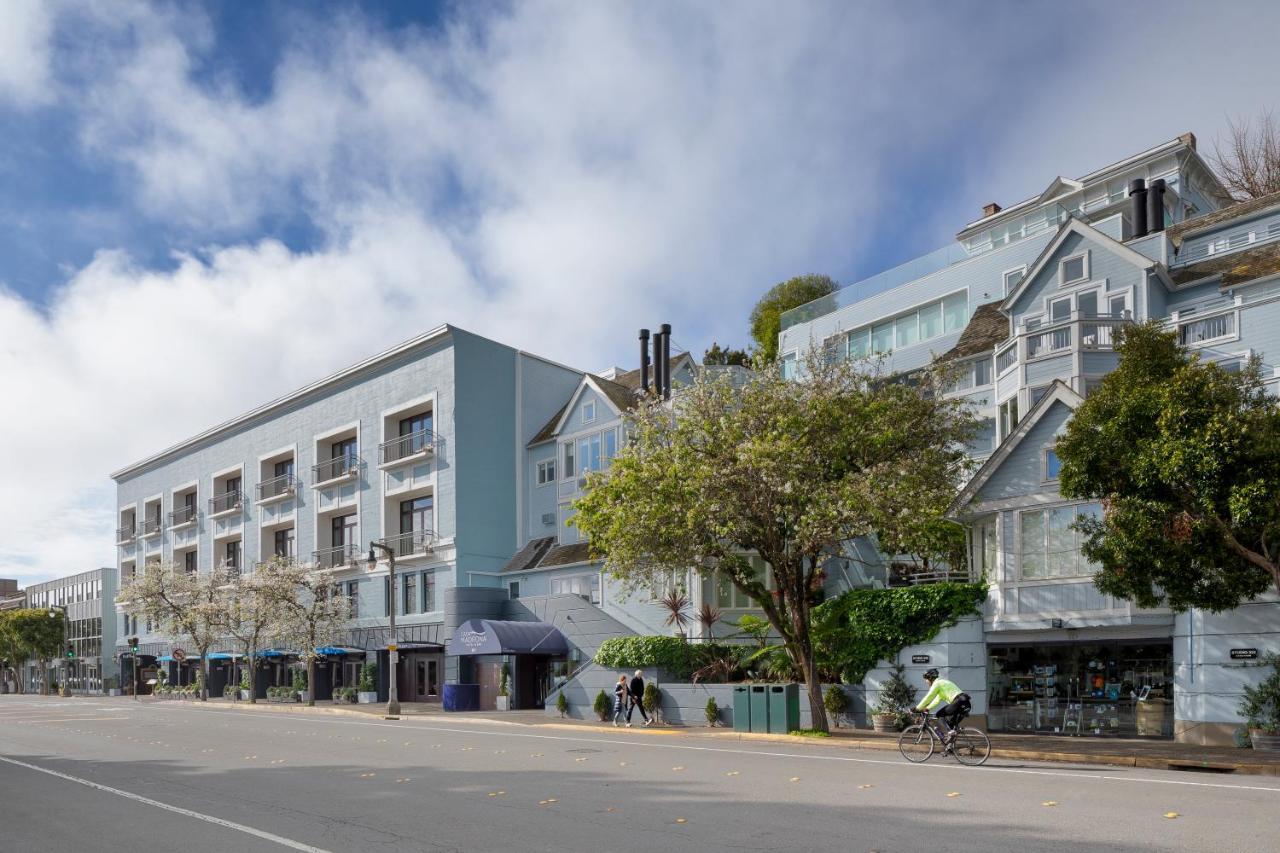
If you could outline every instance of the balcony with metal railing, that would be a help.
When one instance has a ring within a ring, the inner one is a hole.
[[[137,533],[137,524],[129,524],[129,525],[118,527],[116,533],[116,540],[118,545],[127,545],[136,541]]]
[[[1210,342],[1234,338],[1236,334],[1236,314],[1234,307],[1226,312],[1208,316],[1179,319],[1173,322],[1177,329],[1179,343],[1185,346],[1193,346]]]
[[[394,438],[379,445],[379,465],[387,465],[428,456],[435,452],[436,438],[431,430],[425,429]]]
[[[161,519],[157,517],[144,519],[139,525],[138,532],[144,538],[158,535],[162,531],[163,527]]]
[[[334,569],[357,565],[360,558],[360,551],[357,543],[351,543],[313,551],[312,555],[316,568],[323,569]]]
[[[176,528],[194,522],[197,517],[197,508],[192,504],[191,506],[183,506],[176,509],[169,513],[169,520],[170,528]]]
[[[376,541],[390,549],[397,558],[403,558],[427,555],[433,553],[435,538],[434,531],[428,530],[419,530],[388,537]]]
[[[210,515],[216,516],[231,512],[241,507],[243,498],[241,491],[239,489],[235,489],[216,496],[210,499]]]
[[[256,486],[257,499],[259,503],[283,498],[295,494],[297,485],[293,474],[285,474],[261,482]]]
[[[320,462],[312,466],[313,478],[312,486],[317,486],[346,477],[358,476],[360,464],[359,456],[352,455],[342,455],[337,457]]]
[[[295,565],[297,561],[295,555],[277,555],[265,560],[260,560],[255,562],[253,566],[255,572],[271,564],[276,563],[286,566],[291,566]]]

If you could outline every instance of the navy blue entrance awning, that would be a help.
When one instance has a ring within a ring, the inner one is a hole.
[[[465,622],[455,631],[450,648],[453,655],[530,654],[554,656],[568,654],[568,642],[559,629],[548,623],[539,622],[481,620],[476,619]]]

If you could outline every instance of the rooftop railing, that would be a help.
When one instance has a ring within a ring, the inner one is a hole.
[[[435,446],[435,436],[431,430],[423,429],[382,443],[379,447],[379,456],[381,464],[391,463],[420,454],[433,453]]]

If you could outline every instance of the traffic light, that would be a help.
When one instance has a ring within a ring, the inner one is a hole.
[[[128,639],[128,643],[131,653],[136,656],[139,651],[139,639],[135,636]]]
[[[74,658],[74,645],[69,642],[66,645],[66,651],[65,653],[67,658],[70,659]]]

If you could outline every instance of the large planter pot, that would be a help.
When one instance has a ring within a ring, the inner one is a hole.
[[[1253,748],[1260,751],[1280,751],[1280,733],[1271,734],[1264,733],[1262,730],[1250,730],[1250,737]]]
[[[377,703],[377,692],[358,692],[357,697],[358,704],[373,704]]]
[[[495,706],[497,711],[505,711],[509,710],[510,700],[510,696],[497,696],[495,699]]]
[[[872,720],[873,730],[877,732],[895,732],[899,730],[899,719],[897,714],[877,714],[871,714]]]

